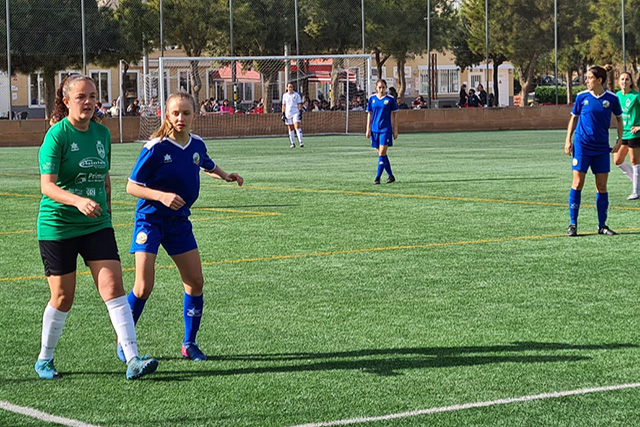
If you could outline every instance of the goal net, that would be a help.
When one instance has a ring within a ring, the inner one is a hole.
[[[365,133],[366,103],[372,87],[370,55],[322,55],[318,56],[246,57],[159,57],[157,64],[144,79],[150,105],[140,107],[140,139],[147,139],[160,125],[164,112],[165,99],[173,92],[186,91],[193,95],[198,106],[192,132],[206,138],[288,135],[281,119],[281,103],[288,84],[293,83],[294,88],[301,96],[305,110],[302,121],[302,130],[307,135],[316,134]]]

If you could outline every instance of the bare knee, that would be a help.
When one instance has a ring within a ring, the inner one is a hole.
[[[204,279],[202,275],[197,275],[190,277],[184,281],[185,292],[192,296],[199,296],[203,294]]]

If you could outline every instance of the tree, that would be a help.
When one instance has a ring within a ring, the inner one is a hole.
[[[164,30],[167,43],[179,45],[189,57],[201,57],[205,52],[214,55],[228,52],[229,29],[229,15],[228,2],[224,0],[164,0]],[[199,95],[202,85],[198,67],[198,61],[190,61],[191,92],[198,106],[199,103]],[[159,0],[154,0],[153,5],[159,12]]]

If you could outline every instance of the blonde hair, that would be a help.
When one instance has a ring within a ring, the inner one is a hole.
[[[168,136],[173,130],[173,126],[170,121],[168,117],[168,107],[171,102],[175,99],[182,100],[188,100],[192,106],[192,110],[195,114],[196,109],[196,105],[195,100],[192,95],[184,91],[180,91],[172,94],[167,98],[165,105],[165,116],[161,125],[159,129],[154,132],[151,136],[151,138],[164,138]]]
[[[56,97],[52,114],[50,118],[50,125],[53,125],[68,116],[69,111],[63,100],[68,97],[71,88],[77,81],[88,81],[92,83],[97,87],[95,81],[90,77],[80,74],[71,74],[62,80],[56,92]],[[96,122],[100,122],[100,119],[94,114],[91,119]]]

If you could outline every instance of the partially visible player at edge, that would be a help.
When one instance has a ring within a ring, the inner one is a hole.
[[[206,356],[200,349],[196,341],[196,335],[200,327],[203,308],[203,277],[200,256],[189,219],[190,208],[198,197],[200,186],[200,170],[214,178],[236,183],[241,187],[244,179],[236,173],[227,174],[208,156],[205,144],[199,136],[190,133],[196,109],[195,101],[189,93],[179,92],[169,96],[166,103],[166,116],[160,128],[152,135],[152,139],[145,145],[133,169],[126,188],[128,193],[139,198],[136,209],[133,237],[130,252],[135,254],[135,285],[127,297],[136,324],[154,287],[154,266],[159,246],[163,246],[178,268],[184,288],[183,316],[185,327],[185,334],[181,349],[183,357],[196,361],[207,360]],[[118,344],[118,356],[122,359],[121,346]]]
[[[623,132],[622,145],[620,149],[614,156],[614,162],[618,167],[632,182],[632,193],[628,196],[627,200],[636,200],[640,198],[639,192],[640,176],[640,132],[640,94],[637,90],[630,73],[624,71],[619,78],[619,83],[621,90],[616,93],[620,101],[622,110]],[[629,153],[631,165],[624,162],[627,153]]]
[[[393,145],[393,140],[398,138],[398,131],[396,114],[398,107],[395,98],[387,94],[387,84],[385,80],[381,79],[376,82],[376,94],[369,97],[368,103],[366,108],[367,114],[366,138],[371,139],[371,146],[376,149],[379,156],[378,160],[377,173],[374,182],[375,186],[379,184],[384,170],[388,176],[387,183],[391,183],[395,182],[395,178],[392,172],[387,153],[388,148]]]
[[[289,131],[290,148],[295,148],[295,137],[297,136],[300,148],[304,148],[301,124],[302,112],[303,108],[302,101],[300,94],[294,91],[294,87],[292,83],[288,83],[287,90],[283,95],[282,102],[282,106],[283,120]]]
[[[43,316],[41,350],[34,368],[42,379],[54,379],[60,377],[54,365],[53,355],[74,299],[76,283],[76,264],[79,253],[90,270],[99,293],[106,305],[113,327],[123,343],[123,353],[127,366],[126,378],[133,379],[155,372],[159,361],[146,357],[138,357],[136,331],[123,286],[121,265],[111,220],[111,186],[109,174],[111,159],[111,143],[109,129],[96,122],[94,114],[97,100],[97,90],[93,79],[76,73],[64,79],[56,93],[55,108],[50,122],[52,126],[47,133],[39,152],[42,197],[37,224],[38,240],[51,295]]]
[[[622,110],[617,96],[610,91],[604,89],[607,71],[603,67],[595,66],[588,69],[586,76],[586,84],[588,90],[581,92],[577,95],[568,126],[564,150],[567,155],[572,156],[573,179],[569,197],[569,206],[570,224],[567,231],[568,236],[577,236],[577,222],[581,199],[581,192],[585,182],[586,173],[590,167],[595,175],[596,195],[596,203],[598,219],[598,234],[613,235],[617,234],[606,225],[609,202],[607,190],[607,182],[610,169],[610,152],[616,153],[620,149],[623,131],[622,118]],[[612,150],[609,145],[609,128],[612,114],[616,116],[618,140]],[[575,136],[572,144],[572,137],[575,130]]]

